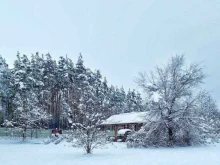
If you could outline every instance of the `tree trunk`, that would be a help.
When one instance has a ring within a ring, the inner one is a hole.
[[[87,130],[86,135],[87,133],[87,137],[86,150],[87,154],[91,154],[91,141],[90,137],[91,139],[90,135],[91,135],[89,130]]]
[[[88,146],[87,144],[86,149],[87,154],[91,154],[91,148],[89,144]]]
[[[23,142],[26,138],[26,132],[27,130],[26,125],[23,130],[22,136],[23,138]]]
[[[169,139],[168,138],[169,142],[168,140],[168,146],[171,146],[169,147],[173,146],[173,139],[174,141],[173,136],[173,130],[170,126],[168,129],[168,133]]]

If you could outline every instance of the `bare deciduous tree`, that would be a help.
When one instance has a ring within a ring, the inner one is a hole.
[[[148,74],[145,72],[140,73],[138,78],[136,80],[137,84],[148,94],[149,98],[148,104],[153,120],[148,116],[149,121],[143,128],[140,132],[132,136],[138,136],[143,139],[139,140],[143,144],[144,140],[146,145],[172,146],[175,145],[190,145],[193,143],[202,143],[202,139],[204,140],[207,135],[208,130],[211,130],[210,126],[205,118],[208,114],[203,111],[199,106],[201,102],[199,104],[199,98],[201,99],[204,94],[199,87],[199,86],[203,81],[206,76],[204,75],[202,66],[196,63],[192,64],[187,68],[184,64],[185,60],[183,55],[177,55],[172,57],[167,64],[156,68],[155,72]]]

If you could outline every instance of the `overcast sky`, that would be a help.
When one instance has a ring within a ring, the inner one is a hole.
[[[210,91],[216,100],[220,103],[220,19],[220,0],[86,0],[25,0],[0,0],[0,53],[7,61],[12,66],[18,50],[22,54],[29,54],[37,52],[44,53],[50,52],[54,58],[67,55],[75,62],[80,52],[82,53],[86,65],[93,69],[99,69],[111,84],[119,86],[123,85],[126,89],[137,87],[133,80],[139,71],[148,71],[161,64],[172,55],[179,54],[184,54],[188,63],[196,61],[202,62],[205,67],[205,73],[209,75],[206,81],[205,87]]]

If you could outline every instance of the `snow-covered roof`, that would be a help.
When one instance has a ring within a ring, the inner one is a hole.
[[[129,113],[125,113],[114,115],[110,117],[104,121],[103,120],[102,125],[119,124],[136,123],[145,123],[146,121],[146,117],[148,113],[149,112],[133,112]]]

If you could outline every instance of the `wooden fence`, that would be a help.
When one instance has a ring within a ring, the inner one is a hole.
[[[27,129],[26,134],[27,137],[32,138],[46,138],[51,136],[52,130],[50,129]],[[10,128],[0,128],[0,137],[21,137],[21,132],[14,130]],[[63,130],[63,133],[67,133],[69,131],[67,130]]]

